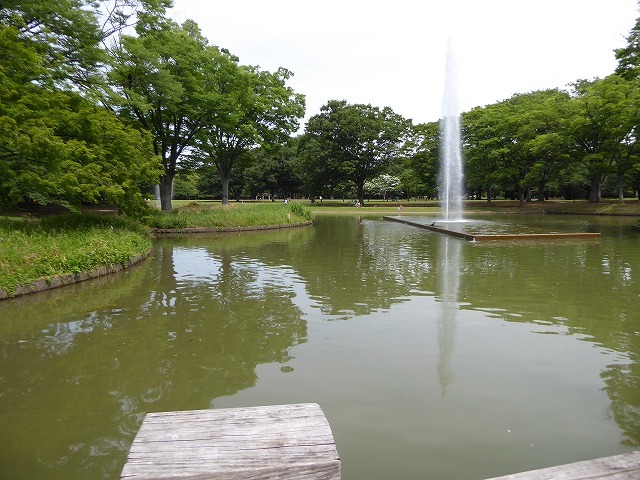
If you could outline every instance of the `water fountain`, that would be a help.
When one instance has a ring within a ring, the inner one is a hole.
[[[456,75],[456,67],[451,38],[447,48],[445,68],[445,84],[443,100],[443,117],[440,123],[440,152],[439,197],[442,202],[442,218],[436,221],[428,217],[407,219],[403,217],[385,217],[385,219],[422,228],[471,241],[502,240],[582,239],[600,239],[600,232],[549,232],[532,229],[524,229],[518,225],[498,225],[488,221],[467,220],[463,218],[463,173],[461,141],[461,128]]]
[[[443,118],[440,125],[441,140],[440,145],[440,173],[439,177],[440,197],[443,202],[443,211],[444,221],[462,221],[462,190],[463,172],[461,148],[460,114],[458,104],[458,96],[456,78],[456,68],[451,39],[449,40],[446,57],[445,74],[445,83],[443,103]]]

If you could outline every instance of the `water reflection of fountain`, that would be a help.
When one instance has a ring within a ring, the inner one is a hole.
[[[456,318],[459,304],[458,296],[462,258],[462,241],[445,235],[441,237],[439,269],[441,282],[441,299],[442,313],[438,325],[439,359],[437,369],[442,395],[446,395],[447,388],[452,382],[454,377],[451,368],[451,363],[455,342]]]

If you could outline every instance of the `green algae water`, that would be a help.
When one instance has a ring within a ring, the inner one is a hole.
[[[526,228],[602,232],[601,240],[472,243],[373,217],[319,217],[312,227],[270,232],[165,238],[155,241],[151,259],[123,273],[68,287],[0,303],[0,479],[118,479],[128,449],[146,412],[313,402],[321,404],[334,433],[346,480],[403,478],[473,480],[631,451],[640,448],[640,235],[629,228],[636,219],[556,216],[491,216],[491,222],[524,224]]]

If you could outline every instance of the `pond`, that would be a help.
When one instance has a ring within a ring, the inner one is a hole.
[[[122,274],[0,303],[0,479],[117,479],[134,436],[146,412],[310,402],[320,403],[332,427],[346,480],[403,478],[473,480],[631,451],[640,447],[640,236],[629,228],[636,221],[625,217],[491,216],[493,222],[565,231],[600,231],[603,238],[595,241],[534,241],[473,243],[375,217],[318,217],[314,226],[281,231],[166,238],[155,241],[152,258]]]

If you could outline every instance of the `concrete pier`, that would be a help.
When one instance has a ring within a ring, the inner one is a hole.
[[[534,240],[557,239],[597,239],[601,238],[601,234],[588,232],[584,233],[580,232],[554,233],[525,233],[503,234],[479,234],[467,233],[440,227],[412,221],[404,218],[386,216],[384,219],[448,235],[470,241],[514,240]]]

